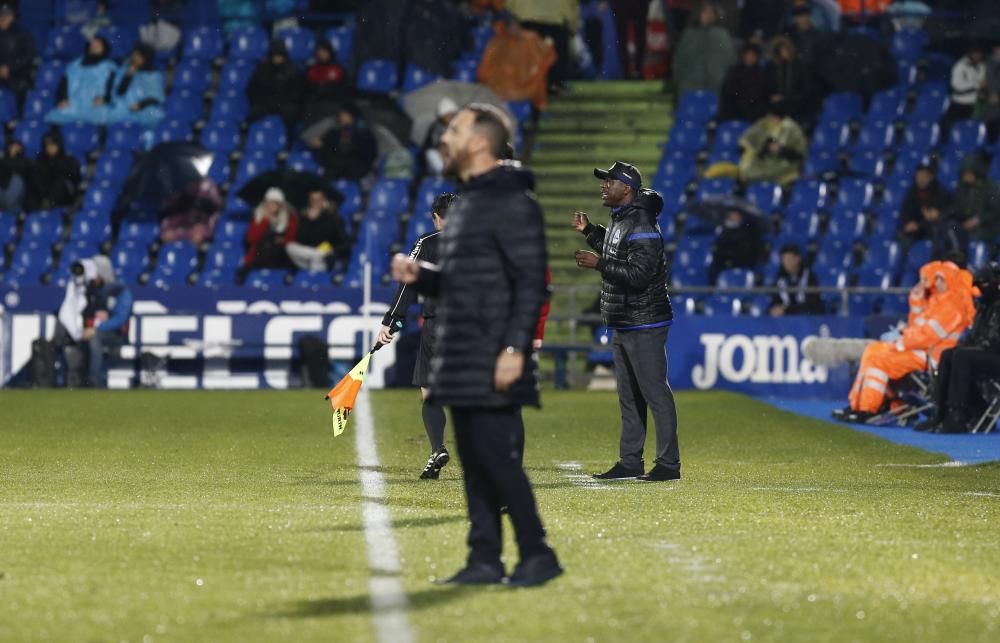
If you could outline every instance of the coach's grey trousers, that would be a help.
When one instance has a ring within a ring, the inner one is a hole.
[[[620,461],[624,467],[643,468],[643,452],[647,429],[647,409],[651,410],[656,431],[657,452],[655,462],[673,471],[681,471],[677,433],[677,419],[674,399],[667,378],[666,343],[669,327],[630,330],[616,330],[613,341],[615,370],[622,420],[620,447]]]

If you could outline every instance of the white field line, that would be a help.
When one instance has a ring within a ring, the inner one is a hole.
[[[605,484],[595,479],[590,475],[582,473],[582,464],[573,460],[568,462],[555,462],[556,466],[561,470],[564,477],[570,480],[573,485],[581,488],[592,489],[614,489],[615,485]]]
[[[355,421],[355,440],[362,492],[361,511],[369,564],[369,593],[377,639],[381,643],[412,643],[416,639],[406,614],[407,599],[400,580],[401,569],[397,545],[392,532],[390,514],[386,504],[385,481],[379,469],[380,465],[375,443],[375,431],[370,401],[363,390],[357,400],[352,416]]]
[[[958,461],[949,461],[942,463],[921,464],[895,463],[877,464],[874,466],[883,467],[921,468],[950,468],[967,466],[969,463]]]

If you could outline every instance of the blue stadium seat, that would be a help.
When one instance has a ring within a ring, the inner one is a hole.
[[[875,93],[872,97],[866,117],[866,121],[882,121],[892,123],[899,119],[903,113],[906,99],[906,93],[900,87],[895,87]]]
[[[841,178],[838,185],[838,189],[836,198],[836,202],[839,206],[852,208],[858,210],[867,207],[871,203],[874,193],[872,185],[866,179],[852,178]]]
[[[86,123],[69,123],[61,127],[61,131],[65,150],[68,154],[85,164],[88,154],[97,149],[99,142],[99,132],[96,126]]]
[[[229,39],[228,53],[230,60],[241,60],[256,61],[264,56],[267,51],[269,44],[266,32],[258,27],[249,26],[235,28],[231,33]]]
[[[15,240],[16,234],[17,220],[13,213],[0,213],[0,257],[4,254],[3,249],[7,244]]]
[[[43,274],[51,269],[53,264],[50,245],[24,239],[18,246],[13,255],[9,270],[5,279],[7,285],[21,286],[38,285]]]
[[[285,45],[288,51],[289,57],[294,63],[302,63],[309,59],[312,55],[315,47],[315,37],[314,32],[308,29],[295,27],[283,29],[275,34],[275,37],[281,40]]]
[[[916,100],[907,120],[911,123],[918,121],[928,121],[936,123],[944,114],[950,101],[948,84],[940,82],[926,82],[918,88]]]
[[[138,31],[135,27],[116,26],[113,25],[100,28],[98,35],[103,36],[110,46],[110,52],[111,58],[122,59],[128,56],[138,41],[139,35]]]
[[[469,33],[473,42],[473,48],[478,54],[482,54],[489,42],[495,35],[494,28],[489,24],[485,23],[482,23],[470,29]]]
[[[903,132],[902,149],[910,152],[926,154],[931,148],[937,145],[940,138],[940,128],[935,120],[921,119],[916,119],[908,122]]]
[[[36,90],[46,90],[52,92],[56,91],[62,79],[65,72],[65,62],[55,59],[48,59],[41,64],[36,73],[34,88]]]
[[[838,204],[833,208],[827,226],[825,238],[836,238],[844,241],[851,242],[862,237],[865,233],[867,222],[867,218],[856,209]]]
[[[78,213],[74,216],[70,233],[70,241],[75,242],[88,242],[94,244],[98,244],[111,238],[110,217],[105,213],[98,211],[88,211],[82,213]]]
[[[894,138],[894,129],[891,123],[885,121],[875,120],[869,120],[864,123],[859,132],[858,137],[853,147],[854,152],[871,150],[872,151],[881,152],[893,144]]]
[[[909,248],[903,261],[902,274],[904,278],[908,275],[912,276],[917,273],[922,266],[930,261],[932,248],[930,241],[915,241]],[[916,280],[910,280],[915,283]]]
[[[109,147],[97,160],[95,166],[94,180],[101,181],[107,181],[116,185],[121,185],[127,176],[132,162],[131,155],[119,149]]]
[[[395,63],[387,60],[375,59],[362,62],[357,75],[357,85],[359,89],[377,93],[388,93],[394,91],[398,85],[398,77]]]
[[[249,111],[249,103],[243,90],[230,89],[225,91],[220,91],[217,95],[212,105],[209,120],[213,122],[224,121],[228,121],[234,126],[236,126],[245,119]]]
[[[874,178],[881,177],[885,171],[885,162],[880,151],[869,150],[860,150],[852,153],[848,162],[848,168],[852,173]]]
[[[477,83],[477,75],[480,62],[478,59],[463,58],[456,61],[453,65],[452,78],[460,82]]]
[[[224,47],[220,30],[207,26],[187,29],[184,35],[183,58],[186,62],[190,60],[211,61],[222,56]]]
[[[355,182],[344,179],[340,179],[332,184],[334,188],[344,197],[344,201],[339,205],[339,213],[345,217],[349,217],[362,209],[362,199],[360,186]]]
[[[192,136],[192,128],[191,123],[183,120],[173,119],[165,119],[159,123],[153,133],[153,138],[154,144],[189,140]]]
[[[185,59],[176,67],[174,75],[172,91],[179,89],[188,89],[197,93],[202,93],[208,88],[211,81],[211,65],[199,59]]]
[[[248,274],[245,285],[252,288],[263,290],[278,290],[286,287],[285,282],[288,272],[284,270],[261,269],[252,271]]]
[[[402,90],[404,92],[409,92],[434,82],[440,78],[440,77],[417,66],[411,64],[406,66]]]
[[[245,240],[248,226],[246,222],[230,220],[223,220],[218,223],[215,230],[215,243],[231,243],[235,245],[243,244]]]
[[[677,121],[671,130],[668,139],[668,148],[672,151],[698,152],[706,147],[708,143],[708,138],[706,130],[702,123],[694,121]]]
[[[749,127],[749,123],[742,121],[724,121],[719,124],[715,132],[715,138],[712,147],[739,148],[739,140],[742,135]]]
[[[787,209],[789,211],[804,211],[815,212],[825,206],[827,198],[827,188],[825,184],[819,181],[813,180],[800,180],[793,185]]]
[[[960,176],[963,159],[962,155],[951,154],[939,157],[936,170],[936,176],[939,182],[949,190],[954,191],[957,187]]]
[[[846,146],[849,136],[849,128],[843,122],[833,121],[830,121],[819,124],[813,134],[810,144],[810,150],[814,149],[827,151],[836,153]]]
[[[743,309],[741,301],[736,297],[728,295],[711,295],[706,297],[703,303],[703,311],[706,316],[720,317],[740,315]]]
[[[286,161],[286,167],[293,170],[302,172],[321,173],[321,168],[309,151],[296,151],[290,153]]]
[[[246,103],[246,96],[245,91],[254,69],[254,63],[245,59],[230,59],[220,73],[220,78],[218,91],[220,95],[228,95],[232,92],[236,92],[243,98],[243,102]]]
[[[688,91],[681,96],[675,115],[675,121],[688,121],[704,123],[715,117],[718,107],[718,99],[715,93],[708,91]]]
[[[18,123],[13,134],[13,138],[22,144],[25,150],[25,155],[31,159],[37,156],[41,147],[41,140],[47,128],[47,124],[39,120],[23,120]]]
[[[924,46],[927,44],[928,36],[925,30],[902,29],[895,32],[893,35],[890,46],[890,52],[894,58],[910,61],[915,61],[919,58]]]
[[[277,116],[271,115],[254,122],[250,125],[247,135],[245,148],[247,153],[262,151],[274,153],[284,149],[287,144],[287,138],[283,121]]]
[[[367,209],[369,213],[381,211],[397,214],[408,211],[410,207],[408,192],[408,181],[401,179],[381,179],[375,183],[369,195]]]
[[[129,152],[137,150],[142,144],[143,128],[136,123],[119,123],[108,126],[105,147],[106,150],[119,150],[125,152]]]
[[[354,26],[342,26],[329,29],[325,35],[329,43],[336,53],[337,58],[340,63],[345,66],[349,66],[352,60],[353,50]]]
[[[55,94],[53,90],[36,89],[29,92],[25,98],[22,109],[22,117],[26,120],[43,120],[50,110],[55,107]]]
[[[695,197],[696,200],[703,200],[707,198],[714,197],[731,196],[735,192],[736,186],[735,180],[731,179],[711,179],[699,181]]]
[[[266,171],[276,169],[277,163],[274,153],[259,150],[254,152],[245,154],[242,158],[239,165],[231,192],[237,191],[250,179]]]
[[[240,143],[240,135],[238,123],[232,120],[219,120],[212,122],[203,129],[200,136],[201,145],[220,156],[226,157],[238,148]]]
[[[426,177],[421,182],[417,190],[414,206],[413,205],[415,214],[425,214],[429,215],[434,201],[439,195],[445,192],[455,192],[455,186],[448,181],[440,178],[430,177]]]
[[[206,255],[204,271],[209,272],[228,273],[232,276],[240,265],[245,253],[242,238],[238,241],[217,240],[213,243]]]
[[[222,186],[228,183],[231,177],[231,171],[229,162],[227,156],[223,155],[215,155],[206,175],[208,179],[214,181],[217,185]]]
[[[750,288],[754,287],[756,280],[756,276],[752,270],[740,268],[733,268],[720,271],[716,284],[719,288]]]
[[[137,243],[143,247],[143,252],[159,235],[160,228],[158,224],[152,222],[142,221],[128,221],[123,224],[119,231],[118,242],[128,241]]]
[[[429,214],[416,214],[410,218],[408,222],[404,239],[404,245],[407,250],[413,247],[418,237],[434,230],[434,226]]]
[[[111,260],[117,274],[126,283],[135,283],[139,275],[146,271],[148,267],[148,255],[147,244],[141,242],[134,239],[119,239],[112,249]]]
[[[994,154],[987,173],[988,177],[994,181],[1000,181],[1000,154]]]
[[[0,118],[5,122],[16,120],[19,118],[17,100],[16,95],[9,90],[0,88]]]
[[[150,278],[149,283],[158,287],[180,284],[184,283],[187,277],[197,266],[197,249],[189,243],[181,241],[163,244],[159,251],[156,266]]]
[[[783,191],[780,185],[775,183],[763,182],[749,184],[746,188],[746,199],[754,205],[764,212],[769,213],[774,211],[780,207],[783,195]]]
[[[781,224],[782,234],[785,236],[794,237],[798,239],[814,239],[819,235],[820,225],[820,220],[818,215],[814,209],[790,210],[785,214]]]
[[[524,100],[518,101],[508,101],[506,104],[508,109],[514,117],[517,123],[522,125],[531,121],[534,114],[534,109],[530,101]]]
[[[841,164],[840,156],[838,152],[814,148],[810,148],[802,170],[804,177],[817,177],[826,174],[839,172]]]
[[[687,183],[695,178],[696,166],[694,155],[682,150],[669,150],[664,155],[659,162],[655,176],[659,179],[671,179],[676,182]]]
[[[820,118],[820,122],[825,123],[829,122],[848,123],[858,120],[862,115],[863,111],[862,100],[859,94],[846,92],[832,94],[826,97],[823,102]]]
[[[108,182],[95,182],[89,185],[84,198],[83,208],[88,211],[93,210],[109,214],[112,210],[118,195],[118,187]]]
[[[945,147],[946,153],[954,153],[966,155],[982,148],[987,143],[987,134],[985,125],[981,121],[971,120],[954,122],[951,127]]]
[[[80,56],[85,44],[85,40],[78,25],[66,25],[52,29],[49,33],[43,52],[43,59],[47,60],[55,58],[64,61],[68,61]]]
[[[168,96],[164,107],[166,118],[191,123],[200,119],[203,112],[203,93],[186,88],[175,88]]]
[[[331,273],[325,271],[317,272],[300,271],[294,275],[292,282],[292,287],[316,290],[329,287],[331,286]]]
[[[222,287],[231,286],[235,284],[234,274],[227,271],[221,271],[214,270],[210,271],[203,271],[198,275],[197,285],[206,288],[216,289]]]
[[[27,215],[22,232],[22,242],[34,242],[42,245],[49,246],[63,236],[62,217],[64,212],[60,209],[31,212]]]

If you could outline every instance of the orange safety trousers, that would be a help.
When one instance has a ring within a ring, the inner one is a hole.
[[[886,342],[872,342],[864,350],[856,378],[849,395],[849,401],[851,410],[872,413],[878,413],[889,394],[889,382],[901,378],[914,371],[924,370],[927,366],[927,353],[919,350],[910,350],[898,351],[894,343]]]

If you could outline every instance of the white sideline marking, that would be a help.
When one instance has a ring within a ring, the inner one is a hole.
[[[874,466],[883,467],[893,467],[916,468],[950,468],[967,466],[968,463],[957,461],[950,461],[942,463],[922,464],[897,463],[877,464]]]
[[[369,581],[369,593],[377,639],[381,643],[412,643],[416,638],[406,615],[407,599],[399,578],[401,569],[397,545],[392,532],[390,514],[386,505],[385,482],[379,469],[380,465],[374,438],[375,431],[370,402],[366,393],[362,391],[357,400],[352,416],[355,420],[355,440],[362,492],[362,520],[367,547],[370,576]]]
[[[573,485],[583,488],[592,489],[612,489],[616,487],[600,482],[589,475],[581,473],[583,467],[580,462],[572,461],[567,462],[555,462],[556,466],[563,471],[563,476],[570,480]]]
[[[968,492],[964,495],[980,497],[989,497],[1000,498],[1000,493],[982,492]]]
[[[752,487],[751,490],[756,491],[774,491],[798,493],[808,493],[826,492],[841,493],[845,490],[819,487]]]

